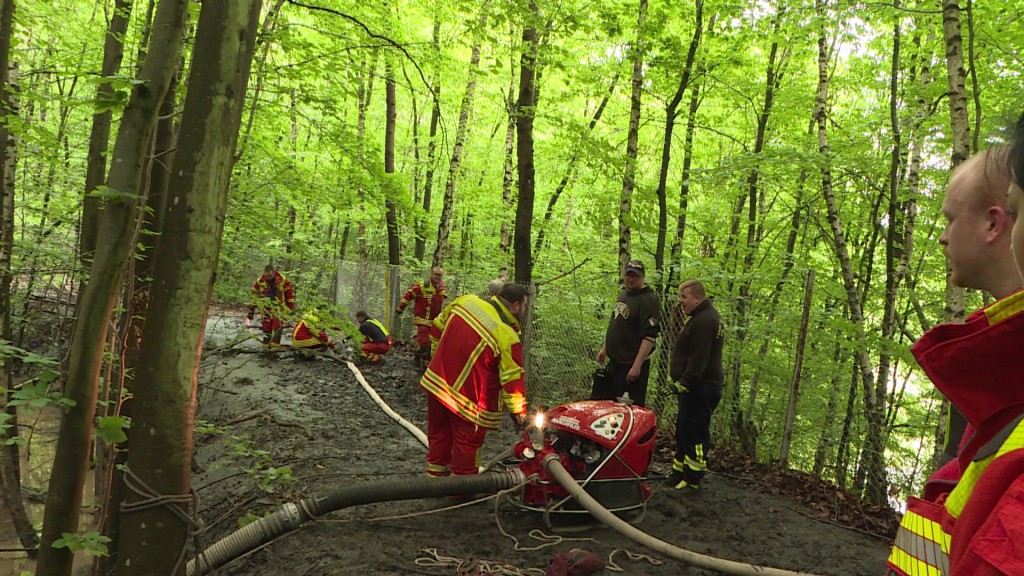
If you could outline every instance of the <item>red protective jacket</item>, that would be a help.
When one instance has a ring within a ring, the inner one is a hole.
[[[325,330],[319,328],[315,317],[305,317],[295,325],[292,334],[292,346],[296,348],[317,347],[315,346],[325,345],[329,348],[334,348],[334,346]]]
[[[933,490],[934,501],[911,498],[888,564],[894,574],[914,574],[933,566],[930,574],[984,576],[1024,574],[1024,426],[1020,417],[1024,412],[1024,353],[1024,290],[996,302],[972,316],[963,324],[942,324],[927,332],[910,350],[936,387],[962,412],[975,432],[963,443],[957,462],[964,474],[950,491]],[[957,478],[946,469],[942,479],[948,485]]]
[[[279,272],[275,271],[273,278],[263,274],[255,281],[252,287],[253,306],[260,306],[266,314],[277,316],[286,309],[295,310],[295,292],[294,285]]]
[[[413,301],[414,324],[430,327],[431,322],[442,312],[446,295],[446,288],[442,279],[435,287],[428,278],[412,286],[406,291],[398,305],[397,310],[400,314]]]
[[[522,347],[519,336],[519,323],[497,297],[488,301],[474,295],[466,295],[458,298],[435,319],[431,332],[431,340],[436,343],[435,352],[420,383],[421,387],[460,418],[483,428],[494,429],[499,427],[503,402],[514,415],[526,414],[525,381]]]

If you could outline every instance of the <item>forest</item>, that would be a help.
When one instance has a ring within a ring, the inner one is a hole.
[[[399,328],[390,314],[402,289],[432,266],[443,266],[453,293],[478,292],[494,276],[530,285],[533,292],[527,338],[532,399],[549,404],[579,395],[587,384],[626,260],[640,258],[669,318],[682,280],[703,280],[726,327],[726,395],[713,423],[716,440],[764,461],[813,474],[876,503],[895,505],[919,488],[945,436],[946,403],[921,374],[907,348],[936,323],[960,320],[992,297],[949,285],[941,246],[943,193],[952,169],[976,152],[1004,141],[1023,104],[1021,13],[1016,2],[791,0],[650,2],[646,0],[466,0],[358,2],[347,0],[99,0],[0,0],[0,183],[0,325],[3,353],[0,475],[5,502],[26,548],[39,547],[39,576],[69,574],[73,549],[115,546],[137,574],[167,573],[189,532],[176,520],[167,532],[169,554],[141,554],[137,526],[169,517],[160,509],[123,517],[107,511],[107,535],[78,526],[83,483],[89,473],[114,486],[125,469],[160,494],[188,494],[198,365],[209,303],[245,304],[254,278],[271,262],[297,283],[301,309],[328,308],[340,316],[364,307]],[[61,423],[41,527],[25,516],[18,453],[32,441],[24,410],[59,407]],[[669,338],[661,338],[651,382],[660,421],[674,422],[664,384]]]

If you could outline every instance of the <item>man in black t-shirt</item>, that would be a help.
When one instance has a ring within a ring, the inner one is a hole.
[[[653,349],[660,330],[660,305],[658,296],[645,282],[645,270],[642,261],[633,259],[629,261],[624,268],[622,278],[625,287],[616,301],[606,334],[605,342],[598,353],[597,360],[602,365],[608,358],[607,377],[603,386],[595,386],[591,394],[591,400],[614,400],[628,392],[633,403],[641,406],[645,405],[647,386],[650,368],[649,355]]]

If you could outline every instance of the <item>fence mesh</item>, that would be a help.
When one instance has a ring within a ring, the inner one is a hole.
[[[618,275],[584,273],[569,275],[531,288],[531,297],[524,325],[523,341],[527,375],[528,398],[532,405],[549,407],[589,397],[593,374],[598,365],[595,357],[603,342],[610,315],[620,287]],[[339,260],[334,301],[352,313],[360,309],[385,322],[397,340],[409,340],[415,331],[410,313],[395,317],[394,310],[405,289],[427,276],[427,270]],[[651,373],[648,388],[648,406],[658,414],[660,426],[672,425],[677,402],[667,389],[669,344],[678,328],[672,321],[675,308],[675,297],[661,297],[664,331],[651,358]],[[450,300],[465,293],[483,294],[492,277],[477,271],[448,268],[444,277]]]

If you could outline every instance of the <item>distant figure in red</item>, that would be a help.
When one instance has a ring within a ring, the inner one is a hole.
[[[326,332],[323,328],[323,324],[315,312],[306,312],[295,326],[292,333],[292,347],[306,349],[323,349],[325,348],[334,349],[335,346]]]
[[[442,268],[434,266],[425,280],[410,287],[403,296],[396,310],[396,315],[401,315],[410,302],[413,302],[414,323],[417,329],[415,337],[418,345],[416,356],[417,360],[425,365],[430,359],[430,331],[433,320],[441,313],[446,295],[446,289],[442,278],[443,272]]]
[[[267,265],[263,273],[254,283],[252,287],[252,302],[249,307],[248,319],[253,320],[258,308],[261,314],[261,329],[263,333],[263,345],[280,344],[284,317],[287,312],[296,310],[294,285],[275,269],[273,265]]]
[[[392,346],[392,340],[383,324],[377,320],[370,318],[365,311],[359,311],[354,315],[359,325],[359,331],[365,336],[361,348],[366,364],[378,364],[383,360],[383,356],[389,352]]]

